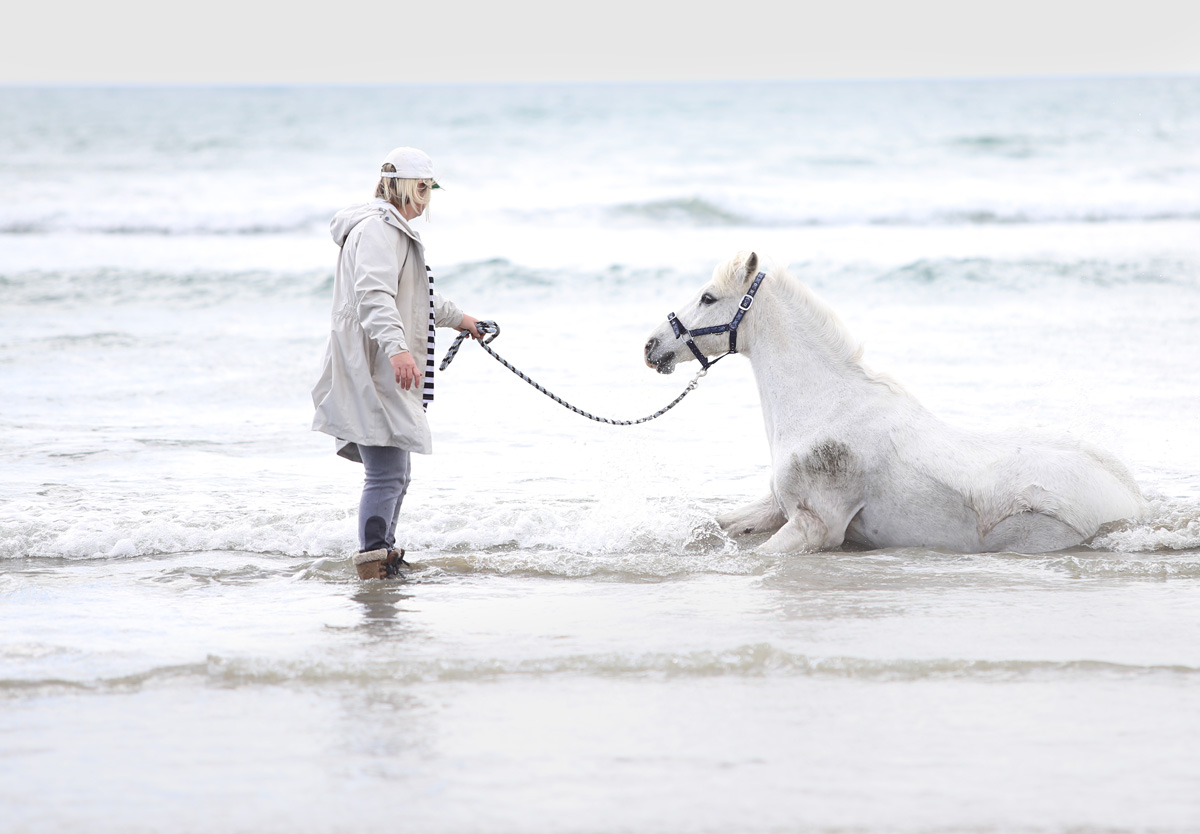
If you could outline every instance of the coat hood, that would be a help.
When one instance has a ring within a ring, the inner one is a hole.
[[[330,223],[330,230],[334,243],[340,247],[344,245],[352,229],[365,219],[372,217],[378,217],[419,243],[420,237],[399,214],[395,207],[385,200],[378,198],[369,202],[350,206],[336,213]]]

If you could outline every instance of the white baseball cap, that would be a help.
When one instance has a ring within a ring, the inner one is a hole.
[[[390,152],[385,159],[383,164],[391,163],[395,168],[395,172],[381,172],[380,176],[384,178],[429,179],[434,179],[433,188],[441,188],[434,177],[433,162],[429,156],[419,149],[408,147],[397,147]]]

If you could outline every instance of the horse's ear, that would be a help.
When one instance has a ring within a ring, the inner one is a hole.
[[[756,277],[758,269],[758,257],[755,252],[751,252],[745,264],[745,281],[749,284]]]

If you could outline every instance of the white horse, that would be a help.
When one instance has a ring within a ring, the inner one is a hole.
[[[654,331],[644,349],[647,365],[668,374],[680,360],[723,355],[733,346],[750,360],[758,386],[772,462],[771,490],[763,499],[718,517],[718,524],[735,534],[772,533],[762,549],[780,552],[821,550],[851,542],[875,548],[913,546],[941,548],[958,552],[1045,552],[1075,546],[1094,536],[1103,523],[1139,516],[1144,507],[1138,487],[1124,466],[1110,454],[1072,440],[1013,433],[986,435],[953,428],[939,420],[894,382],[869,370],[861,363],[861,349],[832,311],[782,268],[759,271],[757,254],[744,252],[715,269],[712,278],[680,312]]]

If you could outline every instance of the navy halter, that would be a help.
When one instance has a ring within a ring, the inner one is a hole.
[[[738,310],[731,321],[727,324],[702,328],[690,331],[681,323],[673,312],[668,315],[667,319],[672,328],[676,338],[684,337],[686,344],[700,362],[704,371],[728,354],[737,353],[736,344],[737,327],[753,303],[755,295],[765,277],[765,272],[759,272],[739,304]],[[729,348],[727,352],[710,361],[694,344],[694,337],[729,332]]]

